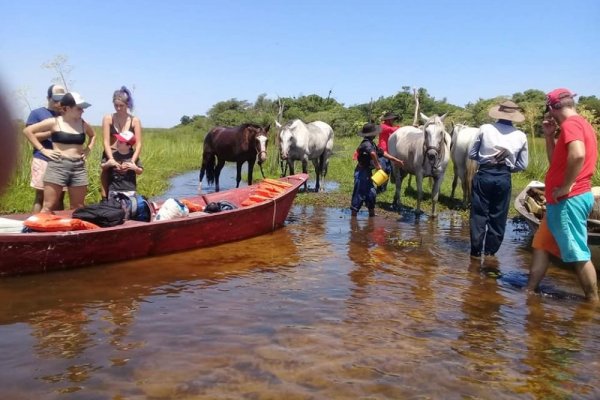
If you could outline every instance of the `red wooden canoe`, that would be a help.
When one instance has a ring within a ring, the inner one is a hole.
[[[209,203],[225,200],[239,206],[237,209],[209,214],[201,212],[192,213],[187,217],[163,221],[143,222],[128,220],[124,224],[113,227],[82,231],[31,233],[0,233],[0,276],[44,272],[133,259],[216,245],[249,238],[270,232],[283,226],[300,185],[304,184],[308,177],[305,173],[277,179],[290,184],[282,192],[264,200],[261,195],[256,203],[244,206],[240,205],[254,195],[258,188],[258,184],[242,188],[185,198],[192,202],[203,206]],[[18,220],[25,220],[29,215],[22,214],[2,217]]]

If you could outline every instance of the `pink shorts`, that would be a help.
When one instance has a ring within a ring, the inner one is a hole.
[[[48,162],[44,160],[33,157],[31,165],[31,177],[30,186],[38,190],[44,190],[44,184],[43,179],[47,168]],[[67,191],[67,187],[63,187],[63,191]]]

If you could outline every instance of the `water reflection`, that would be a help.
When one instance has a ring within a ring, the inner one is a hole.
[[[212,248],[91,268],[0,280],[0,382],[3,398],[91,399],[96,398],[367,398],[599,398],[600,391],[595,384],[600,356],[600,321],[597,310],[571,296],[525,296],[522,290],[531,256],[518,227],[511,223],[497,259],[497,275],[470,267],[468,227],[458,214],[441,215],[437,220],[412,216],[353,218],[340,209],[295,206],[284,229],[253,239]],[[553,269],[547,281],[550,286],[578,293],[571,271]]]
[[[298,250],[294,236],[287,230],[279,230],[257,238],[216,247],[152,258],[76,270],[11,278],[0,280],[0,336],[3,326],[19,326],[20,334],[28,333],[35,340],[31,344],[32,353],[27,356],[46,360],[50,370],[38,369],[33,378],[49,384],[61,385],[60,393],[71,393],[81,390],[81,384],[91,378],[91,374],[105,366],[122,367],[130,361],[132,351],[145,351],[147,343],[131,330],[140,317],[141,308],[150,303],[162,303],[167,298],[181,298],[195,291],[222,284],[233,279],[243,279],[244,275],[266,273],[294,267],[298,262]],[[0,387],[11,387],[8,375],[0,375]],[[80,362],[91,356],[96,362]],[[22,321],[27,324],[28,329],[23,329]],[[10,360],[10,351],[5,353]],[[160,319],[160,313],[153,316]],[[207,307],[199,303],[199,308]]]
[[[576,306],[570,315],[564,315],[564,309],[556,305],[541,302],[539,298],[532,297],[527,301],[528,309],[525,324],[527,339],[525,346],[525,355],[522,361],[531,371],[530,376],[524,384],[522,390],[531,391],[538,394],[539,398],[571,398],[575,395],[596,397],[591,394],[598,392],[593,383],[588,381],[578,382],[579,369],[598,363],[590,358],[590,354],[585,351],[586,343],[582,342],[581,337],[585,335],[585,331],[598,325],[598,314],[592,305],[581,303]]]

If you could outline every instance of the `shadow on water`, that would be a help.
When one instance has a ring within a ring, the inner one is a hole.
[[[473,264],[469,256],[468,225],[458,213],[444,213],[435,219],[404,212],[395,217],[350,217],[348,210],[294,205],[284,228],[260,237],[216,247],[84,269],[0,280],[0,346],[2,350],[0,382],[3,398],[67,398],[283,398],[600,398],[595,380],[600,356],[600,321],[597,311],[580,300],[578,286],[571,270],[552,268],[545,280],[544,292],[564,295],[526,296],[523,291],[531,258],[527,233],[517,220],[509,222],[504,243],[495,258]],[[165,197],[187,196],[197,191],[197,172],[177,177]]]

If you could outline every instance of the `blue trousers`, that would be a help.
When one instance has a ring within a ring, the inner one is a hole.
[[[473,179],[472,192],[472,201],[470,215],[471,256],[479,256],[483,252],[487,255],[494,255],[500,247],[504,237],[512,189],[511,174],[507,167],[503,166],[487,168],[482,166]]]
[[[376,198],[376,190],[373,182],[371,179],[372,174],[370,169],[362,168],[356,168],[354,174],[354,185],[351,203],[351,209],[354,211],[359,211],[363,203],[364,203],[369,210],[373,210],[375,208]]]

